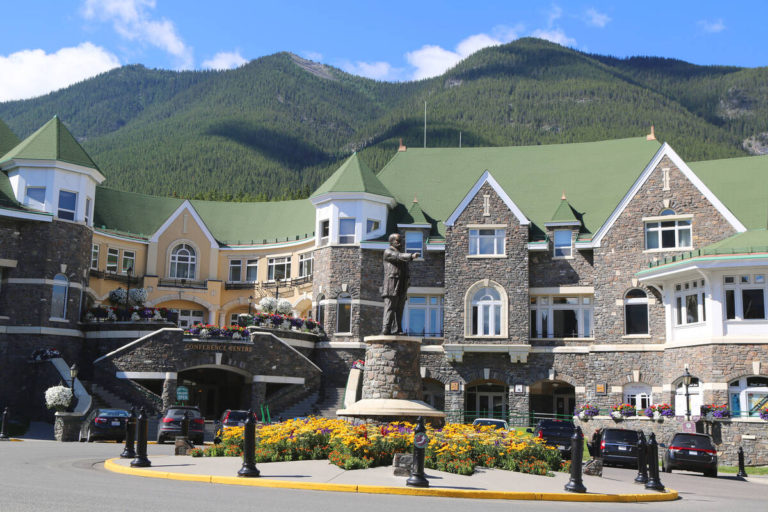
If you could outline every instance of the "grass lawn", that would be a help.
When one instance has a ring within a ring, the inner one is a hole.
[[[761,466],[757,467],[746,467],[745,470],[748,475],[768,475],[768,466]],[[738,466],[719,466],[718,471],[722,473],[731,473],[736,474],[738,471]]]

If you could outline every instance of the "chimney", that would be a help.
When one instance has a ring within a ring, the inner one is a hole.
[[[407,148],[403,143],[403,139],[401,138],[400,137],[399,142],[398,152],[404,152],[408,149]]]
[[[655,134],[654,131],[654,127],[652,124],[651,126],[650,135],[649,133],[646,137],[646,140],[650,141],[651,140],[656,140]]]

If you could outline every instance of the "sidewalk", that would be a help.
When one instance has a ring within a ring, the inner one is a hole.
[[[130,459],[110,459],[104,463],[107,470],[130,475],[207,483],[347,492],[421,495],[486,499],[619,502],[670,501],[678,498],[677,492],[669,489],[665,492],[648,491],[641,485],[608,478],[584,476],[583,480],[588,492],[583,494],[565,492],[564,487],[569,480],[569,474],[556,473],[554,477],[545,477],[493,469],[479,468],[474,475],[464,476],[432,470],[426,470],[430,488],[412,488],[405,485],[407,478],[393,476],[393,467],[380,467],[363,470],[343,470],[325,460],[269,463],[257,464],[261,478],[239,478],[237,474],[243,459],[232,457],[152,456],[150,468],[130,468]]]

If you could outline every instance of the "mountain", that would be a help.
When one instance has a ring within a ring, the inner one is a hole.
[[[591,141],[644,135],[655,124],[657,138],[670,142],[683,158],[691,161],[735,156],[764,151],[768,136],[768,68],[698,66],[677,60],[648,57],[621,59],[584,53],[530,37],[477,52],[441,76],[414,82],[392,83],[369,80],[285,52],[257,59],[235,70],[178,72],[147,69],[138,65],[122,67],[39,98],[0,103],[0,118],[20,137],[28,135],[57,113],[101,168],[111,187],[145,193],[212,199],[245,200],[305,197],[331,173],[355,149],[374,170],[379,170],[396,150],[399,138],[411,146],[423,146],[424,101],[427,105],[427,146],[467,146],[496,146]]]

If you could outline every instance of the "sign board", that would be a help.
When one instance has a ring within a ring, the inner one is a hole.
[[[178,386],[176,390],[176,396],[177,400],[182,401],[188,401],[189,399],[189,391],[188,387],[184,386]]]
[[[422,449],[427,446],[429,442],[429,438],[426,433],[422,432],[417,432],[414,437],[414,444],[416,448]]]
[[[687,433],[696,433],[696,422],[692,421],[684,421],[682,424],[682,432]]]
[[[459,381],[451,381],[450,384],[450,391],[459,391],[460,389],[460,385]]]
[[[595,386],[595,393],[598,395],[606,395],[607,393],[607,384],[605,383],[596,383]]]

